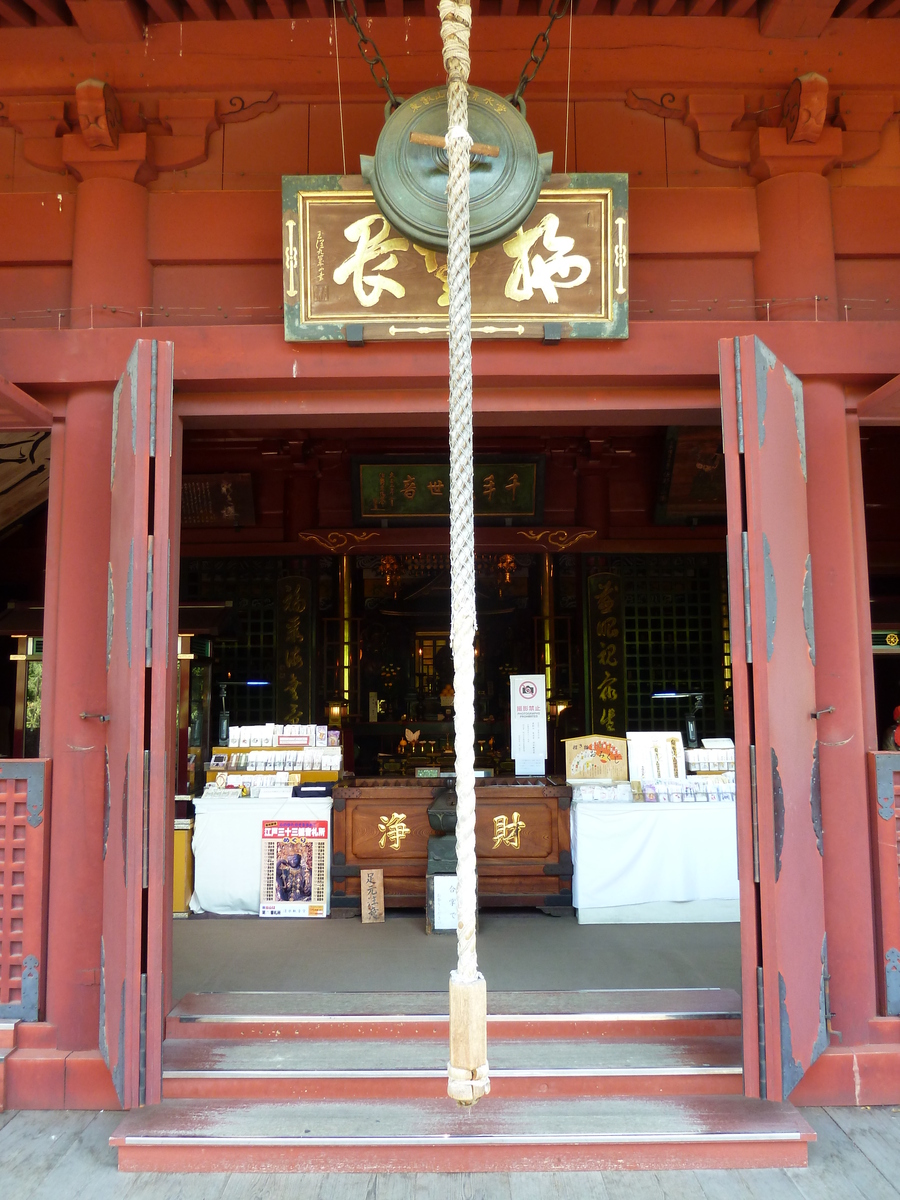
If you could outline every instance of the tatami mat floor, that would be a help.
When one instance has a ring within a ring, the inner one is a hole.
[[[287,920],[202,916],[174,922],[174,998],[199,991],[408,991],[445,989],[457,953],[453,935],[425,935],[423,915],[389,914],[383,925],[362,925],[359,919]],[[492,990],[547,990],[727,987],[740,991],[740,926],[730,923],[646,925],[578,925],[573,916],[553,917],[531,910],[513,912],[491,911],[481,913],[478,947],[479,963]]]

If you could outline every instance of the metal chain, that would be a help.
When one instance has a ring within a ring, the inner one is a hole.
[[[375,43],[364,31],[361,26],[355,0],[338,0],[343,15],[357,34],[360,53],[369,68],[375,83],[387,93],[391,112],[403,102],[395,94],[390,85],[388,68],[381,56]]]
[[[550,34],[555,23],[565,15],[569,8],[571,0],[551,0],[549,12],[549,21],[546,29],[539,33],[535,39],[530,51],[528,60],[522,70],[517,88],[511,99],[511,103],[517,108],[526,88],[536,75],[550,47]]]

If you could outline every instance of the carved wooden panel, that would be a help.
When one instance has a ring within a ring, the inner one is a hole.
[[[480,905],[571,906],[571,866],[568,788],[539,782],[519,783],[513,780],[495,779],[480,782],[477,793],[476,836]],[[424,907],[428,844],[431,833],[426,809],[444,785],[433,786],[411,779],[371,779],[334,789],[334,852],[332,905],[336,908],[358,908],[360,891],[359,869],[373,867],[383,869],[386,907]]]
[[[46,909],[49,845],[46,805],[49,800],[50,764],[48,760],[4,760],[0,765],[0,1020],[38,1021],[42,1007],[45,982]]]

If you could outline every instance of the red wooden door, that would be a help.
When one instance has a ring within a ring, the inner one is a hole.
[[[743,781],[751,796],[751,825],[758,832],[752,850],[753,888],[748,880],[745,823],[742,863],[742,924],[758,915],[761,938],[761,963],[743,959],[745,1029],[756,1007],[755,996],[762,996],[763,1020],[745,1036],[745,1057],[758,1029],[759,1090],[770,1099],[784,1099],[828,1044],[825,997],[827,971],[822,860],[823,851],[815,710],[815,649],[807,514],[805,434],[802,384],[757,337],[720,341],[723,435],[728,493],[728,552],[732,622],[732,651],[739,790]]]
[[[156,728],[167,716],[158,694],[165,691],[165,668],[161,679],[151,675],[151,668],[160,656],[159,633],[171,619],[166,604],[153,604],[153,594],[166,591],[164,584],[170,525],[165,525],[166,554],[155,544],[154,523],[161,504],[157,474],[158,449],[165,455],[165,478],[169,475],[171,410],[171,344],[140,339],[136,344],[114,394],[110,477],[111,507],[107,632],[106,811],[103,852],[104,871],[101,978],[100,1046],[124,1109],[143,1103],[147,1095],[158,1095],[161,1064],[147,1057],[147,1015],[158,1010],[165,979],[158,951],[151,973],[147,929],[155,921],[149,903],[159,904],[159,879],[151,886],[152,872],[159,873],[159,832],[165,840],[168,787],[158,761],[167,732]],[[160,440],[159,412],[168,423]]]

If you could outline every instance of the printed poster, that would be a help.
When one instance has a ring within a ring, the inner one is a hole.
[[[262,822],[261,884],[259,917],[326,917],[327,911],[329,829],[327,820],[275,820]]]

